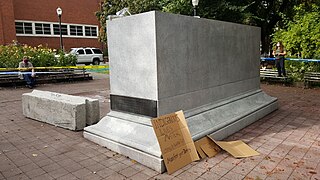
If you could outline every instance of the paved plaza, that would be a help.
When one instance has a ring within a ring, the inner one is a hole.
[[[279,110],[274,112],[227,138],[227,140],[242,140],[258,151],[261,155],[253,157],[240,159],[234,158],[226,152],[222,152],[212,158],[208,158],[191,164],[170,175],[166,173],[160,174],[124,156],[120,155],[83,138],[82,131],[76,132],[64,129],[26,118],[22,115],[21,94],[33,91],[25,88],[0,88],[0,179],[37,179],[41,180],[52,179],[63,179],[67,180],[78,179],[135,179],[139,180],[150,179],[226,179],[234,180],[241,179],[253,180],[268,179],[309,179],[320,180],[320,89],[307,89],[277,85],[268,85],[262,84],[262,88],[266,93],[279,99]],[[110,109],[109,104],[109,82],[108,75],[96,75],[95,80],[84,82],[39,85],[36,89],[82,96],[99,99],[101,116],[105,116]]]

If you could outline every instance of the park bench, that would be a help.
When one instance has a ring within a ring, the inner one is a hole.
[[[267,69],[260,69],[260,79],[261,81],[270,82],[281,82],[285,84],[286,85],[291,83],[292,81],[292,79],[290,77],[286,76],[287,77],[282,76],[278,76],[278,74],[277,70]]]
[[[39,84],[49,83],[62,82],[68,82],[86,80],[92,80],[92,76],[84,69],[80,69],[56,68],[44,68],[42,69],[36,69],[36,83]],[[4,74],[2,73],[5,72],[9,72],[9,71],[0,71],[2,74],[0,74],[0,86],[14,86],[14,87],[18,86],[25,85],[25,81],[24,80],[19,78],[18,74]],[[11,73],[18,72],[18,70],[10,70]]]
[[[313,83],[320,83],[320,73],[318,72],[305,72],[304,75],[304,85],[306,88],[311,87],[309,86]]]

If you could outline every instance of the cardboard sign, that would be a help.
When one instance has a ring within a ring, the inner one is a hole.
[[[202,159],[206,157],[212,157],[216,155],[220,150],[219,146],[218,146],[209,138],[205,136],[206,137],[201,138],[201,139],[196,141],[195,143],[196,149]]]
[[[151,120],[153,128],[157,137],[165,164],[169,175],[170,174],[194,161],[199,160],[199,158],[193,141],[190,134],[184,115],[182,111],[178,111],[178,112],[158,117]]]
[[[259,153],[250,147],[242,141],[241,140],[233,141],[225,142],[227,141],[216,141],[210,136],[208,136],[209,138],[224,150],[231,154],[233,156],[237,158],[241,158],[253,156],[259,155]]]

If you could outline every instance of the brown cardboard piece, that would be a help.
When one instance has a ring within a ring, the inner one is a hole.
[[[233,141],[225,142],[227,141],[216,141],[210,136],[208,136],[209,138],[224,150],[226,151],[236,158],[241,158],[254,156],[259,155],[259,153],[250,147],[242,141],[241,140]]]
[[[177,112],[166,115],[161,116],[157,118],[152,119],[151,122],[159,143],[162,154],[168,173],[170,174],[194,161],[199,160],[199,156],[198,155],[193,141],[186,122],[184,115],[182,111]]]
[[[195,143],[196,149],[199,154],[201,158],[202,159],[208,156],[208,157],[212,157],[216,155],[220,150],[219,146],[218,146],[209,138],[205,136],[199,140],[195,141]]]

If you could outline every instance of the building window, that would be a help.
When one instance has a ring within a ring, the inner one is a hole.
[[[50,24],[39,23],[35,23],[35,33],[38,34],[42,34],[51,35],[51,29]]]
[[[54,35],[60,35],[59,26],[59,24],[53,24],[53,29]],[[68,30],[67,32],[68,26],[66,25],[61,25],[61,29],[62,35],[68,35]]]
[[[85,36],[97,36],[97,27],[87,26],[85,26]]]
[[[16,35],[19,36],[33,36],[54,37],[58,37],[60,34],[59,28],[59,24],[56,22],[36,21],[20,20],[16,20],[15,23],[16,31]],[[63,23],[61,26],[61,32],[64,37],[77,38],[97,38],[98,34],[98,26],[86,24],[75,24]]]
[[[77,36],[83,36],[83,26],[70,25],[70,35]]]
[[[32,23],[26,22],[15,22],[16,32],[18,34],[33,34],[32,29]]]

